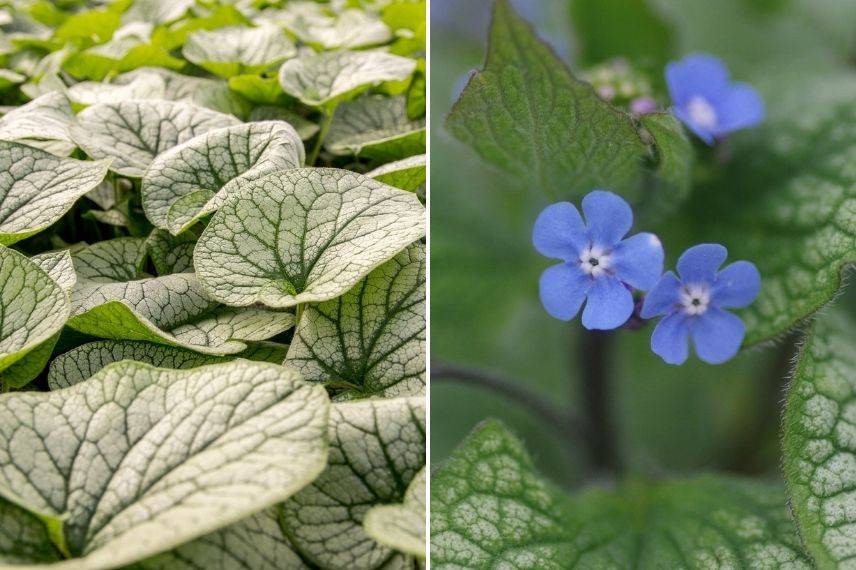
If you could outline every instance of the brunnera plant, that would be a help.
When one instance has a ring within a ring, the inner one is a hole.
[[[0,97],[5,105],[0,122],[0,460],[0,568],[239,568],[420,568],[425,560],[425,80],[425,2],[219,2],[176,0],[28,2],[15,0],[0,8]]]
[[[437,376],[472,380],[529,407],[548,427],[589,452],[594,486],[570,494],[540,475],[521,441],[497,420],[485,420],[433,474],[431,504],[432,568],[847,568],[856,557],[856,452],[851,425],[856,374],[853,319],[837,307],[821,311],[844,288],[844,273],[856,260],[856,179],[852,165],[856,142],[853,71],[842,67],[815,77],[800,92],[794,88],[763,101],[753,86],[732,80],[723,62],[708,54],[674,54],[662,39],[670,30],[644,2],[574,2],[570,12],[578,31],[579,65],[594,66],[576,76],[504,0],[496,0],[485,67],[472,74],[448,116],[446,128],[485,160],[534,190],[530,200],[544,209],[531,225],[534,250],[552,260],[540,276],[540,300],[547,314],[559,320],[579,319],[584,349],[576,358],[595,384],[607,381],[610,334],[651,334],[651,349],[668,364],[680,365],[694,354],[709,364],[721,364],[743,350],[796,334],[801,340],[788,387],[782,423],[781,482],[715,473],[692,477],[624,473],[608,422],[598,422],[598,409],[584,409],[582,420],[496,373],[437,361],[432,370]],[[670,236],[647,231],[675,218],[682,221],[694,243],[679,256]],[[626,30],[606,17],[616,8],[637,12]],[[538,274],[531,274],[532,291],[538,291]],[[642,53],[622,53],[631,44]],[[660,319],[646,330],[644,320]]]

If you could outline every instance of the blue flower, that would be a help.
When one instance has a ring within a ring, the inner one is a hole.
[[[677,62],[671,62],[667,65],[665,73],[670,94],[674,107],[674,112],[681,121],[708,144],[713,144],[714,140],[721,138],[730,132],[758,124],[764,118],[764,104],[757,91],[748,84],[731,82],[728,71],[722,61],[710,55],[692,54]]]
[[[659,238],[649,233],[640,233],[626,239],[622,239],[632,225],[633,215],[629,205],[620,197],[610,192],[595,190],[583,198],[582,207],[586,219],[585,223],[574,205],[567,202],[556,203],[543,210],[535,222],[533,233],[533,243],[537,251],[548,257],[563,261],[545,270],[540,279],[540,295],[543,306],[550,315],[560,320],[571,320],[578,312],[587,299],[581,322],[588,329],[614,329],[625,323],[635,309],[631,287],[644,291],[653,287],[662,273],[664,254]]]
[[[747,261],[737,261],[717,271],[727,257],[727,248],[717,244],[701,244],[688,249],[678,259],[677,268],[680,278],[670,271],[664,274],[644,300],[641,317],[647,319],[660,315],[664,315],[653,331],[651,342],[652,350],[670,364],[682,364],[688,357],[690,337],[700,359],[711,364],[718,364],[727,361],[737,353],[744,338],[745,328],[741,319],[724,309],[746,307],[757,297],[761,284],[760,275],[755,265]]]

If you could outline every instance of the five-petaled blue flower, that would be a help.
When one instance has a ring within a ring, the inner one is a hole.
[[[536,220],[533,232],[533,244],[542,255],[563,260],[544,271],[540,280],[540,297],[547,312],[554,317],[563,320],[570,320],[578,313],[583,302],[587,301],[582,317],[582,325],[588,329],[614,329],[625,323],[634,311],[634,302],[631,288],[645,291],[653,287],[662,273],[664,254],[660,240],[651,233],[640,233],[626,239],[622,239],[632,225],[633,215],[629,205],[620,197],[610,192],[595,190],[583,198],[582,207],[586,219],[585,223],[577,209],[568,202],[556,203],[546,208]]]
[[[755,265],[747,261],[737,261],[717,271],[727,257],[727,248],[717,244],[701,244],[690,248],[683,253],[676,264],[680,279],[672,271],[666,272],[644,300],[641,317],[646,319],[665,314],[655,328],[651,340],[651,349],[669,364],[682,364],[688,357],[690,337],[693,342],[697,354],[703,361],[713,364],[725,362],[735,355],[743,341],[745,328],[741,319],[723,309],[747,307],[760,292],[760,275]]]
[[[708,144],[733,131],[755,125],[764,118],[764,104],[757,91],[748,84],[731,82],[728,71],[722,61],[710,55],[692,54],[677,62],[671,62],[667,65],[665,74],[675,113],[680,120]]]

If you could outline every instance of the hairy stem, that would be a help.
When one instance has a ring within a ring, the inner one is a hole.
[[[322,119],[319,132],[314,146],[306,162],[308,166],[313,166],[316,164],[319,154],[332,122],[334,111],[333,109],[324,109],[322,112]]]
[[[526,409],[535,416],[547,424],[559,434],[571,433],[580,438],[584,437],[582,426],[575,417],[564,414],[561,409],[555,406],[548,400],[524,388],[525,382],[501,376],[492,372],[480,369],[461,366],[455,364],[443,362],[431,362],[431,381],[444,380],[454,380],[465,384],[484,387],[513,401]]]
[[[590,459],[595,470],[613,473],[618,472],[621,468],[617,446],[614,419],[612,415],[612,379],[610,373],[610,351],[615,335],[596,331],[584,331],[580,336],[575,357],[581,371],[581,382],[580,391],[582,407],[585,412],[584,426]]]

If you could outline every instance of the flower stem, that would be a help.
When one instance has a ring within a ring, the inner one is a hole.
[[[305,164],[313,166],[316,164],[322,146],[331,125],[334,113],[334,109],[330,109],[324,108],[322,111],[322,118],[318,135],[314,146]]]
[[[615,336],[609,332],[583,331],[579,339],[575,356],[581,372],[580,394],[585,415],[583,424],[590,458],[595,471],[617,473],[621,469],[612,410],[612,378],[610,372],[611,347]]]
[[[431,382],[442,380],[455,380],[464,384],[484,387],[511,400],[526,409],[553,429],[558,434],[564,434],[570,432],[579,438],[583,437],[582,425],[574,416],[566,416],[561,409],[555,406],[548,400],[524,388],[526,382],[515,379],[504,377],[489,371],[443,362],[431,362]]]

